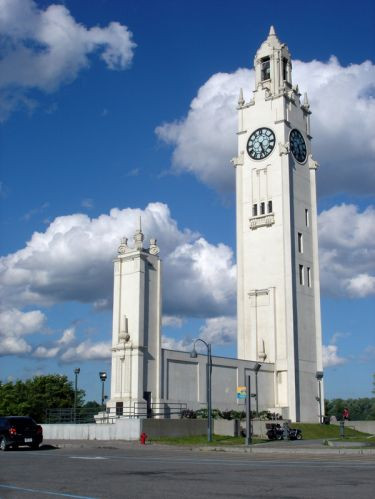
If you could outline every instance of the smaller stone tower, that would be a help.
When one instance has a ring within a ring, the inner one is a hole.
[[[142,232],[140,221],[139,227],[134,236],[134,247],[129,247],[127,238],[123,238],[118,249],[118,255],[114,262],[113,328],[112,335],[112,356],[111,397],[107,405],[109,412],[130,417],[150,412],[152,403],[160,400],[161,319],[161,261],[158,255],[160,250],[156,244],[156,239],[151,239],[148,250],[143,247],[144,236]]]

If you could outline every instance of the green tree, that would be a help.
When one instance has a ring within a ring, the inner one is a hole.
[[[11,415],[21,415],[30,416],[40,423],[44,422],[47,408],[66,408],[73,407],[74,403],[74,390],[72,382],[68,380],[67,376],[52,374],[53,375],[35,376],[34,378],[24,381],[9,382],[4,384],[0,383],[0,415],[4,416]],[[77,392],[77,406],[79,407],[83,404],[84,393],[83,389]]]

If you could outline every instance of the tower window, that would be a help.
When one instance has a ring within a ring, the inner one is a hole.
[[[257,204],[253,204],[252,210],[252,214],[254,217],[257,216],[258,212],[258,208]]]
[[[298,233],[298,251],[299,253],[303,253],[303,237],[302,233]]]
[[[261,60],[261,81],[264,81],[270,79],[270,58],[268,57],[266,57]]]
[[[308,287],[311,287],[311,268],[309,267],[307,267],[307,283]]]
[[[288,62],[287,58],[283,58],[282,69],[283,67],[283,80],[286,81],[287,79],[287,66]]]
[[[304,285],[304,267],[303,265],[299,265],[299,281],[300,285]]]
[[[268,201],[268,213],[272,213],[273,210],[272,201]]]
[[[264,215],[265,213],[265,202],[261,202],[260,205],[260,215]]]
[[[306,227],[309,227],[309,210],[307,209],[305,209],[305,223]]]

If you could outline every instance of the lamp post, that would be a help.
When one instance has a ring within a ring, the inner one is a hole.
[[[208,442],[212,442],[212,382],[212,363],[211,348],[211,344],[207,343],[203,339],[197,338],[199,339],[194,340],[192,353],[190,354],[191,358],[197,358],[197,352],[195,348],[196,343],[200,341],[206,346],[207,350],[207,397],[208,419],[208,431],[207,429]]]
[[[258,373],[261,367],[261,365],[260,363],[256,363],[253,369],[253,370],[255,373],[255,377],[256,395],[256,416],[258,419],[259,414],[258,407]]]
[[[78,380],[78,376],[80,372],[80,368],[76,368],[74,370],[75,378],[75,382],[74,401],[74,423],[76,423],[76,417],[77,399],[77,390]]]
[[[107,378],[107,373],[103,371],[101,372],[99,372],[99,376],[102,383],[102,392],[101,401],[101,405],[104,406],[105,396],[105,390],[104,388],[105,382]]]
[[[316,374],[316,378],[318,381],[318,387],[319,393],[318,397],[319,407],[319,422],[322,423],[322,409],[321,390],[321,382],[323,378],[324,373],[321,371],[317,371]]]

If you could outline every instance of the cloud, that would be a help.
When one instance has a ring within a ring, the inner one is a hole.
[[[0,54],[0,119],[4,120],[14,109],[20,106],[29,108],[35,106],[35,102],[27,96],[31,89],[36,89],[43,92],[54,92],[60,85],[73,81],[82,69],[89,67],[90,63],[89,56],[98,52],[109,70],[122,70],[127,68],[132,61],[135,44],[132,39],[132,34],[127,27],[113,21],[104,28],[96,27],[88,28],[74,19],[67,8],[60,4],[51,4],[44,10],[39,8],[34,0],[0,0],[0,31],[1,35]]]
[[[56,357],[56,356],[60,350],[59,347],[55,347],[47,348],[43,346],[38,346],[34,351],[32,354],[33,357],[40,358],[52,358]]]
[[[33,348],[29,344],[22,336],[39,332],[44,328],[46,319],[45,315],[38,310],[23,312],[15,308],[0,311],[0,356],[5,355],[22,355],[30,352]]]
[[[300,90],[308,93],[313,114],[311,119],[312,125],[314,156],[322,166],[318,173],[319,193],[325,195],[341,192],[360,194],[371,194],[375,188],[375,177],[373,173],[373,159],[375,151],[375,141],[373,133],[375,125],[375,101],[374,97],[375,65],[368,61],[343,67],[334,56],[327,62],[313,61],[309,62],[293,61],[293,75],[294,83],[298,82]],[[158,126],[155,131],[160,139],[173,147],[172,167],[175,172],[190,172],[202,182],[223,193],[232,192],[234,188],[234,172],[229,163],[231,158],[237,154],[237,116],[236,107],[240,88],[244,88],[246,100],[251,97],[251,91],[254,87],[254,70],[239,69],[233,73],[218,73],[212,76],[199,89],[185,117],[179,120]]]
[[[95,304],[96,308],[109,308],[112,299],[113,261],[121,236],[131,237],[139,223],[139,216],[142,215],[142,225],[146,238],[157,236],[164,264],[164,301],[163,308],[165,315],[207,317],[233,313],[235,305],[235,269],[232,250],[223,244],[213,245],[187,229],[180,230],[166,205],[161,203],[151,203],[143,210],[127,208],[122,210],[115,208],[107,214],[91,219],[86,215],[78,214],[56,218],[44,232],[35,232],[24,248],[0,259],[0,298],[7,308],[35,305],[46,306],[69,301]]]
[[[84,208],[88,209],[92,209],[94,205],[94,203],[92,199],[90,198],[86,198],[82,200],[81,205]]]
[[[193,347],[193,342],[195,338],[200,338],[213,345],[227,345],[236,341],[236,317],[221,316],[207,319],[197,332],[194,335],[190,334],[186,334],[181,338],[177,339],[163,335],[162,340],[163,348],[181,351],[191,351]],[[205,347],[199,341],[196,346],[197,351],[205,353]]]
[[[66,346],[75,340],[75,327],[72,327],[65,329],[61,337],[57,342],[60,345]]]
[[[202,237],[193,242],[179,245],[165,258],[164,277],[165,281],[164,296],[167,313],[174,315],[182,315],[200,317],[214,316],[223,313],[230,313],[235,310],[236,290],[236,269],[233,263],[233,252],[229,247],[223,244],[213,245],[209,243]]]
[[[165,327],[170,327],[181,328],[183,324],[184,321],[183,318],[175,316],[169,316],[163,315],[162,320],[162,325]]]
[[[12,337],[6,336],[0,336],[0,356],[9,355],[23,355],[30,352],[32,348],[24,339],[16,336]]]
[[[332,367],[336,366],[341,365],[347,362],[347,359],[343,358],[338,355],[338,349],[337,345],[326,345],[328,346],[323,345],[323,351],[322,349],[323,359],[323,367]]]
[[[17,337],[30,334],[41,331],[45,325],[46,317],[41,311],[37,310],[27,312],[23,312],[15,308],[14,308],[0,312],[0,336]]]
[[[199,336],[207,342],[217,345],[223,345],[230,344],[236,341],[237,337],[237,321],[235,317],[218,316],[220,317],[211,318],[205,321],[205,325],[200,328],[200,332]]]
[[[171,350],[184,351],[192,351],[193,341],[194,340],[189,337],[185,337],[181,339],[177,339],[169,337],[163,334],[162,339],[162,348]]]
[[[76,346],[68,348],[61,356],[61,360],[64,362],[71,362],[81,360],[111,359],[111,342],[101,342],[93,343],[88,340],[85,341],[80,343]]]
[[[375,210],[373,206],[367,207],[364,211],[360,212],[357,206],[350,204],[341,204],[324,211],[318,217],[321,288],[323,292],[336,296],[345,296],[353,298],[361,298],[375,294]]]
[[[34,208],[30,210],[21,217],[21,220],[28,221],[34,216],[41,213],[47,209],[50,205],[49,202],[45,202],[40,206],[36,208]]]

